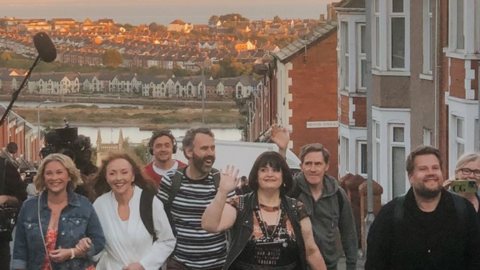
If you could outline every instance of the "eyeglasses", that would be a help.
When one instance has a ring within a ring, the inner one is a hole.
[[[467,175],[471,175],[473,173],[475,177],[480,177],[480,170],[476,169],[478,170],[473,170],[469,168],[461,168],[458,170],[462,172],[462,174]]]

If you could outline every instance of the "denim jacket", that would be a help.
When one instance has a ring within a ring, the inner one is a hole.
[[[69,259],[61,263],[52,263],[53,270],[84,269],[92,264],[92,257],[104,249],[105,241],[103,231],[96,213],[92,205],[86,198],[71,191],[68,191],[68,204],[62,211],[59,218],[58,230],[58,234],[55,248],[74,248],[81,238],[88,237],[92,240],[92,244],[87,254],[86,258],[81,258]],[[12,269],[40,270],[44,262],[46,254],[44,245],[40,231],[38,217],[38,209],[40,213],[41,224],[43,236],[46,237],[51,215],[51,211],[48,206],[47,201],[48,192],[43,192],[41,195],[33,197],[24,202],[18,217],[13,251],[12,264]],[[38,207],[38,202],[40,202],[40,210]]]

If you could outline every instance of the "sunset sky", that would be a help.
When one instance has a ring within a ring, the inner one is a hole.
[[[175,19],[182,19],[188,22],[197,23],[206,23],[211,15],[219,15],[236,12],[241,14],[252,20],[261,19],[270,19],[277,14],[282,18],[312,18],[317,19],[321,13],[325,13],[326,4],[332,1],[322,0],[243,0],[239,1],[223,0],[202,0],[198,1],[186,0],[142,0],[138,1],[126,0],[41,0],[1,0],[2,4],[0,11],[0,16],[24,18],[43,18],[47,19],[63,17],[70,17],[80,21],[86,18],[94,19],[103,18],[112,18],[117,21],[123,23],[129,22],[134,24],[147,23],[154,21],[159,23],[166,24]]]

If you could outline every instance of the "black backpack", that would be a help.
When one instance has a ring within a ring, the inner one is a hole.
[[[142,192],[140,200],[140,216],[143,223],[149,233],[153,238],[154,243],[157,239],[153,222],[153,206],[152,208],[153,201],[156,196],[152,191],[146,189],[142,191]]]
[[[460,222],[459,228],[465,228],[467,221],[467,211],[465,202],[464,198],[456,194],[452,194],[455,209]],[[401,228],[401,224],[403,219],[404,214],[404,210],[405,194],[397,197],[395,204],[394,213],[394,231],[398,233]]]

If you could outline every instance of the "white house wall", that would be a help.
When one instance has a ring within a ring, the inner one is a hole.
[[[289,88],[292,84],[292,79],[288,77],[289,71],[293,69],[293,63],[288,63],[284,64],[278,61],[277,62],[277,72],[276,76],[277,80],[277,102],[278,124],[282,126],[287,127],[293,133],[293,128],[289,122],[289,117],[293,117],[293,113],[289,106],[289,102],[292,101],[292,96],[289,92]]]
[[[405,156],[411,151],[411,140],[410,136],[411,132],[410,123],[410,109],[380,108],[373,106],[372,119],[380,124],[380,158],[374,159],[374,179],[383,187],[382,204],[384,204],[393,199],[393,185],[391,172],[392,170],[392,166],[390,156],[390,135],[389,128],[391,124],[396,124],[403,125],[404,129]],[[410,186],[408,179],[406,175],[405,182],[405,187],[407,191]],[[380,166],[380,175],[376,175],[376,166]],[[375,132],[374,130],[373,142],[375,145]]]
[[[449,125],[448,147],[449,151],[449,156],[448,158],[449,162],[448,166],[450,174],[453,174],[456,162],[458,158],[456,152],[456,128],[454,118],[459,117],[464,119],[464,123],[465,147],[465,152],[469,152],[474,151],[475,147],[475,122],[478,118],[478,101],[474,100],[466,100],[448,96],[446,98],[446,102],[449,107],[448,117]]]
[[[359,152],[358,144],[362,142],[367,143],[367,132],[366,128],[356,127],[350,127],[340,123],[339,128],[339,138],[343,137],[348,139],[349,141],[348,145],[349,157],[348,165],[342,173],[341,166],[340,162],[343,148],[342,140],[340,140],[338,151],[339,155],[339,172],[341,177],[348,173],[355,174],[361,174],[359,166],[361,156]]]

